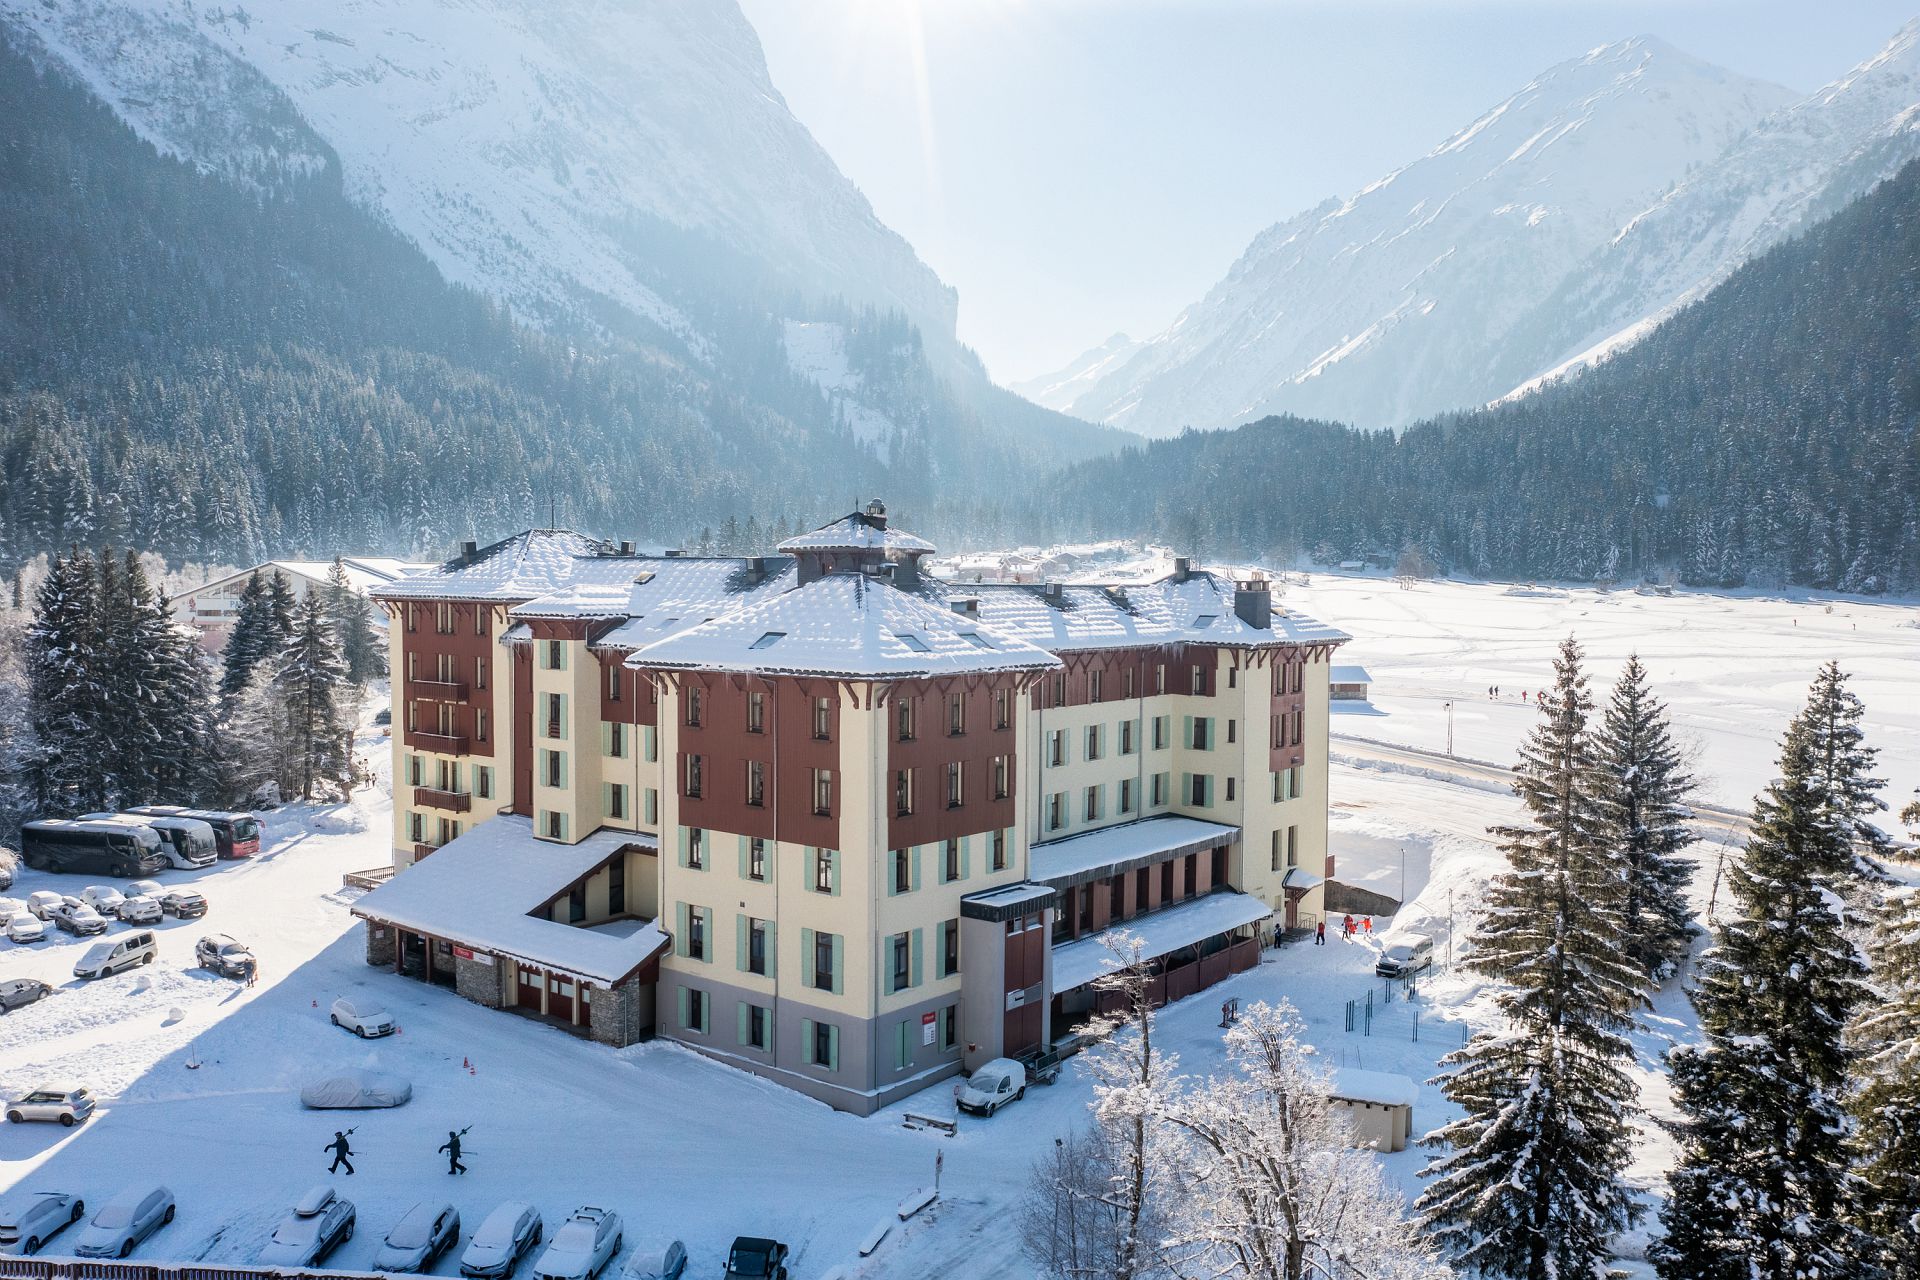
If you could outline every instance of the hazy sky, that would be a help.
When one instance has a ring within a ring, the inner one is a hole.
[[[960,293],[960,332],[1003,382],[1050,370],[1117,330],[1148,337],[1216,281],[1257,231],[1330,195],[1344,194],[1421,155],[1552,64],[1621,38],[1652,33],[1697,56],[1805,93],[1871,55],[1920,8],[1920,0],[1688,0],[1608,4],[1542,0],[741,0],[763,41],[774,81],[796,113],[893,227]]]

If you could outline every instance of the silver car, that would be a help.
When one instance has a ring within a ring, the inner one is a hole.
[[[86,1206],[81,1198],[71,1193],[47,1191],[24,1192],[0,1207],[0,1252],[18,1254],[35,1254],[51,1239],[84,1215]]]
[[[357,1216],[354,1203],[338,1196],[330,1186],[323,1184],[311,1189],[298,1203],[291,1214],[277,1226],[269,1242],[260,1252],[257,1262],[268,1267],[315,1267],[340,1245],[352,1238]]]
[[[610,1263],[621,1247],[623,1236],[620,1216],[614,1211],[583,1205],[576,1210],[557,1228],[553,1239],[533,1266],[536,1280],[594,1280]]]
[[[175,1214],[175,1202],[172,1193],[164,1187],[145,1185],[129,1188],[116,1195],[97,1211],[78,1239],[75,1250],[77,1256],[89,1258],[126,1258],[151,1234],[173,1221]]]
[[[472,1280],[500,1280],[511,1276],[521,1258],[543,1241],[544,1226],[541,1216],[533,1206],[524,1202],[509,1201],[498,1206],[474,1232],[459,1262],[460,1273]]]
[[[421,1202],[415,1204],[388,1233],[373,1258],[372,1269],[379,1272],[403,1273],[428,1271],[457,1242],[460,1231],[460,1218],[453,1206],[444,1202]]]
[[[131,924],[153,924],[162,922],[163,912],[160,902],[154,898],[143,895],[124,898],[115,912],[121,921]]]
[[[84,1086],[51,1086],[37,1089],[7,1104],[6,1116],[9,1122],[50,1121],[69,1127],[86,1120],[95,1110],[95,1099]]]

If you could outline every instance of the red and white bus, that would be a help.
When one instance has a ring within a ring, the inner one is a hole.
[[[134,806],[125,812],[148,816],[188,818],[208,823],[213,828],[219,858],[228,860],[249,858],[258,854],[261,846],[262,824],[250,813],[199,809],[165,805]]]

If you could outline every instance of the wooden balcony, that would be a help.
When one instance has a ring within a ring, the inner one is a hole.
[[[413,791],[414,802],[416,806],[429,807],[458,812],[466,812],[471,809],[471,793],[420,786],[416,786]]]
[[[415,679],[408,682],[410,693],[417,698],[447,702],[464,703],[468,698],[468,684],[463,681],[443,681],[423,679]]]
[[[431,844],[416,842],[413,846],[414,857],[416,861],[423,859],[431,854],[440,846]]]
[[[464,735],[441,734],[423,731],[413,731],[409,734],[410,744],[425,750],[445,754],[466,754],[468,750],[468,738]]]

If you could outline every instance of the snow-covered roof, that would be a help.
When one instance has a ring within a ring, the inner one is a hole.
[[[1418,1097],[1419,1085],[1411,1078],[1403,1074],[1344,1067],[1333,1070],[1330,1097],[1339,1101],[1370,1103],[1389,1106],[1412,1106]]]
[[[692,670],[754,671],[767,674],[905,678],[973,672],[1046,669],[1062,665],[1050,652],[866,574],[833,573],[646,644],[627,660],[634,667]]]
[[[1287,889],[1310,890],[1324,883],[1324,878],[1296,866],[1288,869],[1283,877],[1282,886]]]
[[[1240,828],[1178,815],[1164,815],[1104,828],[1032,846],[1029,862],[1030,879],[1060,887],[1103,878],[1195,851],[1232,843],[1240,837]]]
[[[1371,684],[1371,676],[1363,666],[1348,664],[1334,665],[1330,668],[1329,677],[1331,683],[1342,684]]]
[[[651,921],[625,933],[580,928],[531,914],[630,845],[649,852],[658,848],[655,836],[605,828],[573,845],[536,839],[530,818],[502,814],[478,824],[359,899],[353,914],[414,930],[541,967],[608,984],[622,980],[668,944],[667,936]]]
[[[407,576],[379,588],[374,594],[383,599],[440,599],[524,601],[548,595],[576,581],[584,563],[618,566],[612,571],[636,572],[641,562],[633,556],[613,556],[609,544],[569,530],[529,530],[475,551],[471,556],[458,556],[427,572]]]
[[[180,600],[232,586],[242,586],[256,572],[267,578],[275,571],[305,578],[317,583],[329,583],[333,560],[270,560],[229,575],[208,581],[192,589],[174,594],[172,600]],[[406,561],[390,557],[341,557],[349,587],[361,594],[367,594],[375,589],[400,578],[436,569],[433,563]]]
[[[1123,930],[1142,942],[1142,960],[1153,960],[1236,928],[1262,921],[1272,915],[1272,909],[1258,899],[1233,891],[1217,891],[1206,896],[1144,915],[1115,926],[1114,933]],[[1119,967],[1113,954],[1095,934],[1053,948],[1053,990],[1058,993],[1074,990]]]
[[[777,550],[789,553],[810,550],[860,550],[888,552],[932,553],[938,549],[931,543],[909,532],[876,523],[862,512],[854,512],[808,533],[797,535],[778,544]]]
[[[1240,618],[1234,609],[1235,583],[1205,572],[1191,572],[1183,580],[1174,575],[1146,583],[1061,585],[1051,591],[1045,586],[990,583],[954,584],[951,592],[977,598],[980,618],[988,624],[1054,651],[1084,651],[1180,643],[1259,648],[1290,644],[1338,644],[1350,638],[1346,633],[1274,603],[1269,628],[1256,627]]]
[[[637,649],[735,610],[758,602],[790,589],[798,578],[794,562],[783,557],[763,566],[766,576],[756,581],[751,562],[736,558],[675,558],[648,561],[649,575],[630,582],[625,610],[626,619],[597,641],[601,647]]]

